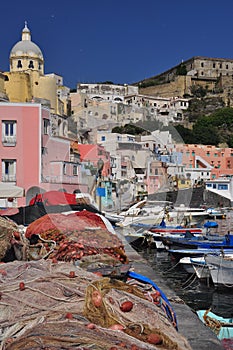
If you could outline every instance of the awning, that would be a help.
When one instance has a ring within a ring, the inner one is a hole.
[[[15,198],[24,197],[24,189],[20,187],[13,185],[8,185],[10,184],[0,182],[0,198]]]

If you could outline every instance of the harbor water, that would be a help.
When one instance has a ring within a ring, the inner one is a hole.
[[[212,279],[201,281],[194,275],[188,274],[180,264],[172,258],[167,251],[159,251],[155,249],[145,248],[137,248],[137,252],[142,256],[153,269],[155,273],[155,281],[156,279],[156,275],[163,277],[167,284],[189,307],[195,311],[203,309],[207,309],[211,308],[211,311],[222,317],[233,317],[233,305],[232,301],[233,293],[233,289],[226,287],[220,289],[216,289],[211,280]],[[218,222],[218,228],[213,232],[218,232],[219,234],[224,235],[229,231],[233,234],[233,210],[228,211],[225,219],[214,220]],[[129,228],[123,229],[128,231],[131,229]]]

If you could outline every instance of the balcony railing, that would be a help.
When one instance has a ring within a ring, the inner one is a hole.
[[[2,138],[2,142],[4,146],[15,146],[16,144],[16,136],[3,136]]]
[[[16,182],[16,176],[15,174],[13,175],[6,174],[2,174],[2,182]]]
[[[43,176],[42,178],[42,182],[50,183],[63,184],[78,184],[79,182],[79,177],[77,175],[73,176],[69,175],[60,175],[56,176]]]
[[[80,156],[74,154],[70,154],[70,162],[77,163],[81,162],[80,161]]]

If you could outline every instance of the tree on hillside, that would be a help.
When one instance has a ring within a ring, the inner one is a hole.
[[[187,70],[186,66],[182,63],[177,67],[176,71],[176,75],[180,75],[183,76],[187,75]]]
[[[123,126],[117,126],[112,129],[112,133],[128,134],[133,135],[142,135],[149,134],[149,132],[143,128],[138,126],[134,124],[127,124]]]
[[[218,133],[218,129],[210,125],[203,120],[203,122],[200,122],[194,125],[192,130],[193,136],[195,142],[194,143],[196,144],[213,145],[217,146],[219,144],[220,140]]]
[[[198,98],[202,98],[205,97],[208,91],[209,90],[205,88],[202,86],[198,85],[194,85],[191,87],[191,91],[192,95]]]
[[[220,127],[223,126],[232,127],[233,125],[233,108],[229,107],[227,107],[218,110],[209,116],[209,121],[212,125]]]
[[[180,136],[180,137],[183,141],[186,144],[190,144],[195,143],[193,132],[193,131],[187,128],[186,128],[182,125],[178,125],[174,127],[177,132]],[[175,140],[177,139],[173,137],[173,133],[171,129],[172,136],[174,140],[179,142],[181,140]]]
[[[232,135],[228,135],[230,136],[227,138],[227,141],[228,147],[233,148],[233,134]]]

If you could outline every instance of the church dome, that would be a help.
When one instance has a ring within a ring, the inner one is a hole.
[[[43,58],[43,56],[41,51],[39,47],[34,43],[32,42],[20,41],[16,44],[15,44],[11,51],[10,56],[19,56],[23,55],[34,56],[34,55],[39,56],[42,60]]]
[[[43,55],[40,49],[36,44],[31,41],[31,35],[30,31],[27,26],[27,23],[25,23],[25,26],[22,31],[22,40],[16,43],[11,50],[10,55],[10,57],[19,57],[26,56],[34,58],[36,57],[43,61]]]

